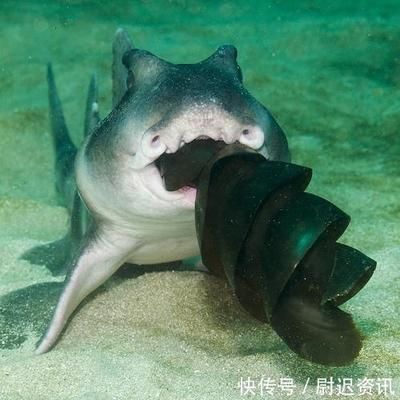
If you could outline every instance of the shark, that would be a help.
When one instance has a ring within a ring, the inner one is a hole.
[[[148,51],[136,48],[125,30],[117,29],[112,48],[112,111],[102,120],[99,115],[97,79],[91,78],[87,99],[83,143],[77,149],[70,137],[57,90],[52,65],[48,66],[47,74],[51,128],[55,152],[56,188],[70,214],[70,229],[63,242],[67,250],[65,264],[66,275],[62,290],[47,328],[37,345],[36,353],[41,354],[50,350],[57,342],[73,312],[84,299],[108,279],[125,263],[144,266],[177,261],[200,255],[195,226],[195,210],[196,188],[187,185],[174,191],[168,190],[156,162],[163,154],[173,154],[184,146],[197,140],[213,140],[228,144],[239,143],[263,155],[267,160],[290,161],[290,154],[285,134],[269,110],[251,95],[244,85],[242,71],[237,60],[237,49],[232,45],[222,45],[206,59],[194,64],[175,64],[160,58]]]

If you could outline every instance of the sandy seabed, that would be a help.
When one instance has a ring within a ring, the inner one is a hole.
[[[318,378],[353,379],[354,397],[361,397],[357,384],[364,378],[374,379],[373,395],[364,398],[380,399],[378,384],[389,378],[393,393],[388,398],[400,398],[399,240],[400,158],[399,128],[400,124],[400,8],[397,1],[365,2],[337,1],[327,6],[323,0],[286,2],[287,6],[273,2],[193,2],[189,1],[153,2],[114,1],[112,7],[96,1],[11,2],[6,0],[0,3],[0,296],[0,400],[93,399],[215,399],[270,398],[257,386],[262,379],[292,379],[295,387],[292,395],[276,385],[273,397],[309,399],[345,396],[316,395]],[[76,144],[80,142],[86,89],[90,74],[96,70],[100,83],[100,108],[104,117],[110,106],[110,49],[113,33],[120,25],[128,30],[135,44],[173,62],[196,62],[208,56],[220,43],[236,44],[247,88],[271,110],[288,135],[294,163],[313,167],[314,177],[308,191],[325,197],[352,216],[352,223],[340,241],[360,249],[379,263],[370,283],[342,308],[352,314],[364,337],[362,353],[352,365],[338,368],[321,367],[303,360],[293,354],[270,328],[248,317],[224,283],[207,274],[189,270],[146,273],[130,279],[115,277],[88,299],[75,315],[55,350],[38,357],[32,353],[59,293],[62,277],[55,277],[43,266],[31,264],[19,257],[33,246],[60,238],[67,229],[67,214],[55,199],[51,140],[48,128],[45,65],[52,59],[68,123]],[[255,395],[242,395],[238,384],[243,379],[256,384]]]

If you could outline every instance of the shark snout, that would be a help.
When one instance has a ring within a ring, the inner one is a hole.
[[[228,144],[239,142],[258,151],[264,145],[265,139],[265,133],[261,127],[254,121],[249,120],[245,121],[239,119],[235,116],[224,110],[219,107],[207,106],[191,108],[173,116],[169,116],[162,119],[147,129],[144,133],[140,142],[139,148],[134,160],[134,167],[138,169],[150,164],[156,160],[164,153],[171,154],[176,152],[183,146],[195,140],[202,139],[212,139],[216,141],[223,141]]]
[[[224,110],[212,108],[208,108],[200,110],[190,110],[183,114],[169,120],[168,122],[162,121],[153,126],[144,133],[141,142],[141,151],[146,159],[154,161],[164,153],[174,153],[183,146],[197,139],[212,139],[216,141],[223,141],[228,144],[239,142],[252,148],[257,150],[264,144],[265,136],[263,130],[255,123],[245,123],[239,120]]]

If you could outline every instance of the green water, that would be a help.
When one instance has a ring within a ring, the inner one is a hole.
[[[394,392],[389,398],[400,398],[399,244],[400,154],[399,130],[400,122],[400,4],[396,1],[269,1],[261,3],[254,1],[113,1],[0,1],[0,306],[0,399],[243,399],[237,386],[241,378],[293,378],[300,392],[310,377],[308,390],[295,398],[315,399],[317,378],[353,378],[356,393],[359,378],[391,379]],[[54,188],[53,156],[47,111],[46,62],[52,61],[70,132],[76,144],[81,143],[86,89],[91,74],[96,71],[100,86],[100,112],[104,118],[111,108],[111,41],[118,26],[127,29],[135,45],[175,63],[195,63],[209,56],[219,44],[232,43],[237,47],[245,85],[252,94],[270,109],[288,136],[293,162],[312,167],[314,174],[309,190],[333,202],[352,216],[352,222],[341,241],[359,249],[378,261],[377,271],[366,287],[342,308],[352,314],[364,337],[363,351],[354,363],[347,367],[329,368],[312,364],[293,355],[271,329],[249,318],[240,308],[228,289],[220,281],[198,272],[158,272],[127,280],[112,280],[80,309],[55,350],[41,357],[32,354],[55,299],[61,277],[55,277],[44,267],[19,259],[22,254],[33,246],[60,238],[67,230],[67,212],[57,204]],[[291,398],[276,388],[274,398]],[[372,398],[382,398],[375,384]]]

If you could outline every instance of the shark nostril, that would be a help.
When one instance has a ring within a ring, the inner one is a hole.
[[[166,150],[166,146],[163,140],[163,136],[158,133],[149,133],[151,132],[145,134],[142,140],[141,144],[141,148],[143,156],[148,159],[151,159],[159,157]]]
[[[252,141],[256,138],[257,134],[257,133],[254,129],[250,128],[246,128],[242,130],[241,135],[241,139],[242,139],[247,142],[251,142]]]
[[[242,130],[241,133],[239,141],[243,144],[247,145],[255,149],[259,148],[263,145],[264,141],[264,133],[260,127],[256,126],[251,126],[253,127],[249,127]]]
[[[151,140],[151,146],[154,147],[158,147],[160,144],[160,137],[159,135],[155,135]]]

